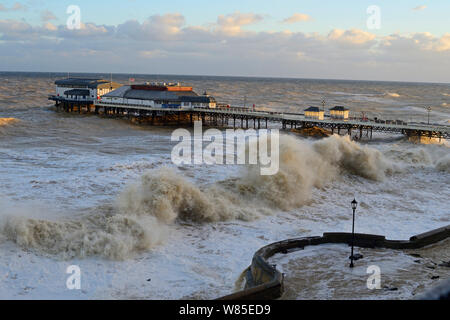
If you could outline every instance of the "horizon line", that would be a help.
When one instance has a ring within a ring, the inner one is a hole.
[[[422,81],[387,80],[354,79],[334,78],[297,77],[283,76],[262,76],[240,75],[222,75],[200,74],[192,74],[152,73],[138,73],[116,72],[90,72],[78,71],[74,72],[68,71],[14,71],[0,70],[0,73],[39,73],[46,74],[44,73],[67,74],[96,74],[129,75],[152,76],[180,76],[195,77],[238,78],[261,79],[273,79],[296,80],[316,80],[339,81],[345,81],[352,82],[350,81],[371,82],[384,82],[422,84],[431,84],[450,85],[450,82]]]

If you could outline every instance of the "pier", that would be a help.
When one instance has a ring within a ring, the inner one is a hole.
[[[107,117],[122,117],[153,125],[193,125],[193,122],[201,120],[206,125],[213,127],[231,127],[235,129],[263,129],[268,128],[269,124],[278,125],[281,130],[309,128],[316,127],[330,130],[332,134],[351,134],[355,131],[360,140],[364,137],[372,140],[373,132],[380,132],[402,134],[409,137],[430,138],[441,140],[450,138],[450,126],[406,123],[388,123],[377,120],[361,120],[356,118],[342,119],[334,119],[326,118],[322,120],[309,118],[300,113],[289,113],[253,110],[249,108],[240,108],[219,106],[215,108],[184,108],[180,107],[172,108],[165,108],[131,104],[106,102],[98,100],[93,103],[59,99],[53,95],[48,98],[55,101],[57,109],[68,112],[101,114]]]

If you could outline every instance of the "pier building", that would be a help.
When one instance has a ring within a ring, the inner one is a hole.
[[[53,96],[55,101],[57,100],[62,101],[81,101],[93,103],[94,101],[98,99],[102,96],[122,86],[117,83],[110,81],[102,79],[74,78],[68,78],[55,81],[56,89],[56,94]]]
[[[343,106],[336,106],[330,109],[330,117],[333,119],[345,120],[349,118],[349,109],[348,109]]]
[[[148,83],[137,85],[129,85],[123,86],[102,96],[100,100],[103,103],[122,105],[130,105],[154,108],[190,109],[199,108],[205,108],[212,109],[216,108],[216,100],[207,94],[199,95],[193,91],[193,88],[189,86],[183,86],[178,83]]]
[[[318,107],[313,107],[311,106],[304,110],[305,117],[309,119],[325,120],[324,119],[324,111],[319,109]]]

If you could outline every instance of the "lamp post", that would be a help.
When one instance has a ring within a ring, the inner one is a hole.
[[[352,233],[352,239],[351,254],[350,258],[351,262],[350,264],[350,268],[353,268],[354,266],[354,265],[353,261],[355,260],[354,253],[355,232],[354,230],[355,228],[355,212],[357,208],[358,203],[355,198],[351,203],[352,208],[353,212],[353,216]]]
[[[432,109],[430,108],[432,107],[426,107],[426,109],[428,112],[428,125],[430,125],[430,114]]]
[[[325,112],[325,107],[326,101],[324,100],[322,100],[323,111]]]

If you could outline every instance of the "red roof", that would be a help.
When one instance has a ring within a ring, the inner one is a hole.
[[[188,92],[193,90],[193,88],[192,87],[178,86],[174,86],[154,85],[131,85],[131,89],[136,90],[160,91],[182,92]]]

